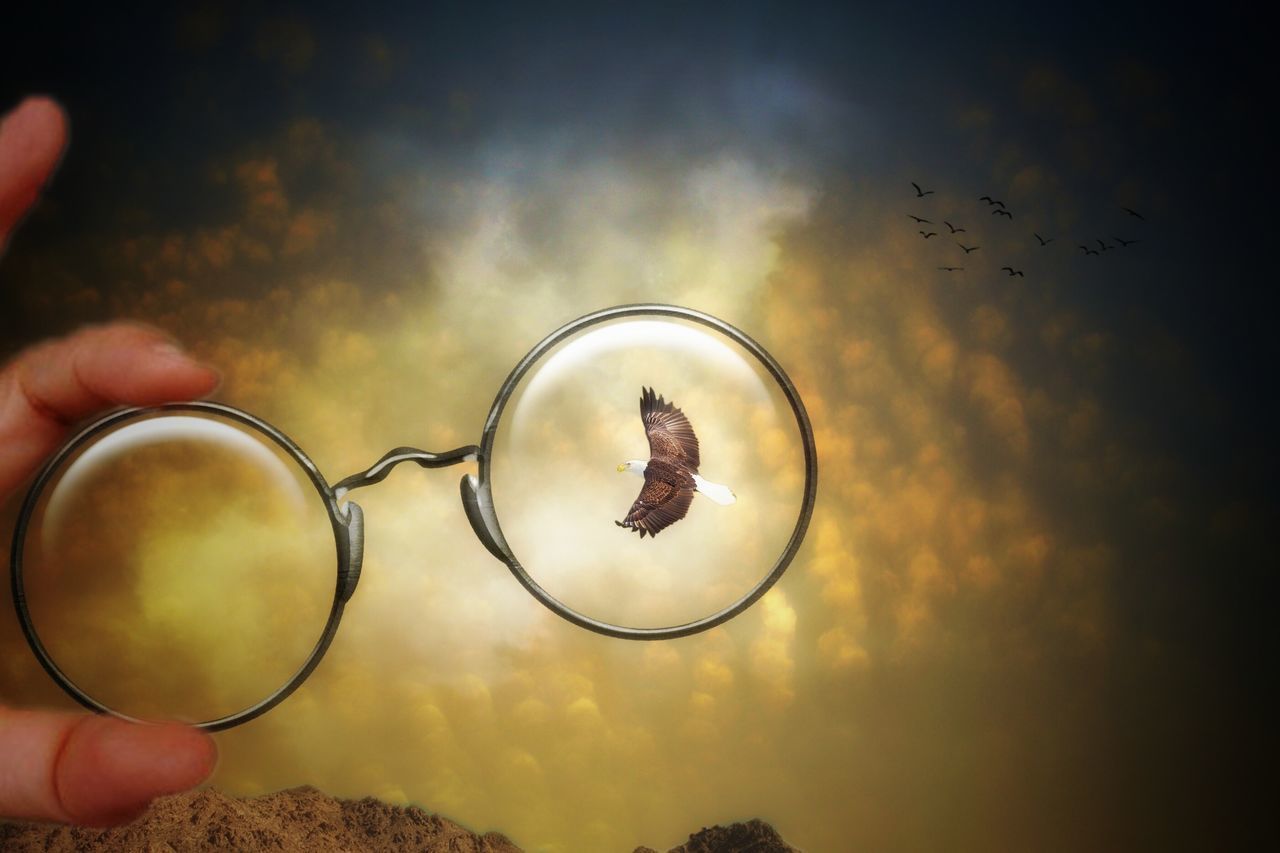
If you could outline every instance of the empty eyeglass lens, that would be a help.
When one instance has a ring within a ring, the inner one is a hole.
[[[132,717],[200,722],[237,712],[270,696],[304,664],[323,630],[334,597],[336,549],[328,513],[316,489],[293,458],[251,428],[214,416],[159,414],[125,422],[88,442],[61,464],[40,495],[24,539],[23,580],[32,627],[57,667],[86,694],[115,711]]]
[[[802,432],[782,387],[755,357],[730,337],[698,324],[674,318],[644,317],[605,322],[576,332],[543,355],[522,378],[503,413],[495,434],[491,476],[494,509],[511,550],[535,582],[566,606],[600,622],[642,628],[675,626],[707,617],[735,603],[762,581],[785,551],[804,503],[805,465]]]

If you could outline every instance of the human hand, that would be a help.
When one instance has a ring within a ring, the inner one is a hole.
[[[138,725],[103,716],[0,707],[0,816],[107,826],[128,822],[143,812],[154,797],[191,788],[211,774],[217,757],[214,741],[202,731],[181,725]],[[129,323],[92,328],[24,351],[0,370],[0,501],[7,497],[63,440],[70,425],[96,412],[119,404],[147,405],[208,395],[218,383],[217,374],[191,360],[158,331]],[[0,253],[16,224],[31,206],[59,160],[66,139],[65,118],[59,106],[45,98],[28,98],[0,122]]]

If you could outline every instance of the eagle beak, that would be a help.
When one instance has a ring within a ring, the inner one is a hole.
[[[617,472],[624,472],[627,468],[627,463],[622,463],[617,466]]]

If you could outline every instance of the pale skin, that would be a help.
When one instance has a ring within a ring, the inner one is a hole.
[[[0,817],[107,826],[125,824],[140,815],[155,797],[192,788],[211,775],[217,760],[216,746],[207,733],[182,725],[135,725],[109,717],[55,711],[8,708],[0,702]],[[0,368],[0,501],[9,498],[65,439],[71,426],[95,413],[121,404],[146,405],[203,397],[218,385],[219,375],[183,354],[163,332],[135,324],[117,323],[82,330],[26,350]],[[67,120],[61,108],[49,98],[30,97],[4,116],[0,125],[0,256],[15,226],[35,202],[60,159],[67,140]]]

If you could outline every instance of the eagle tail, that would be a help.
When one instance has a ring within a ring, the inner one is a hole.
[[[730,505],[736,502],[736,494],[726,486],[708,481],[695,473],[693,477],[697,492],[705,495],[717,504],[724,505]]]

